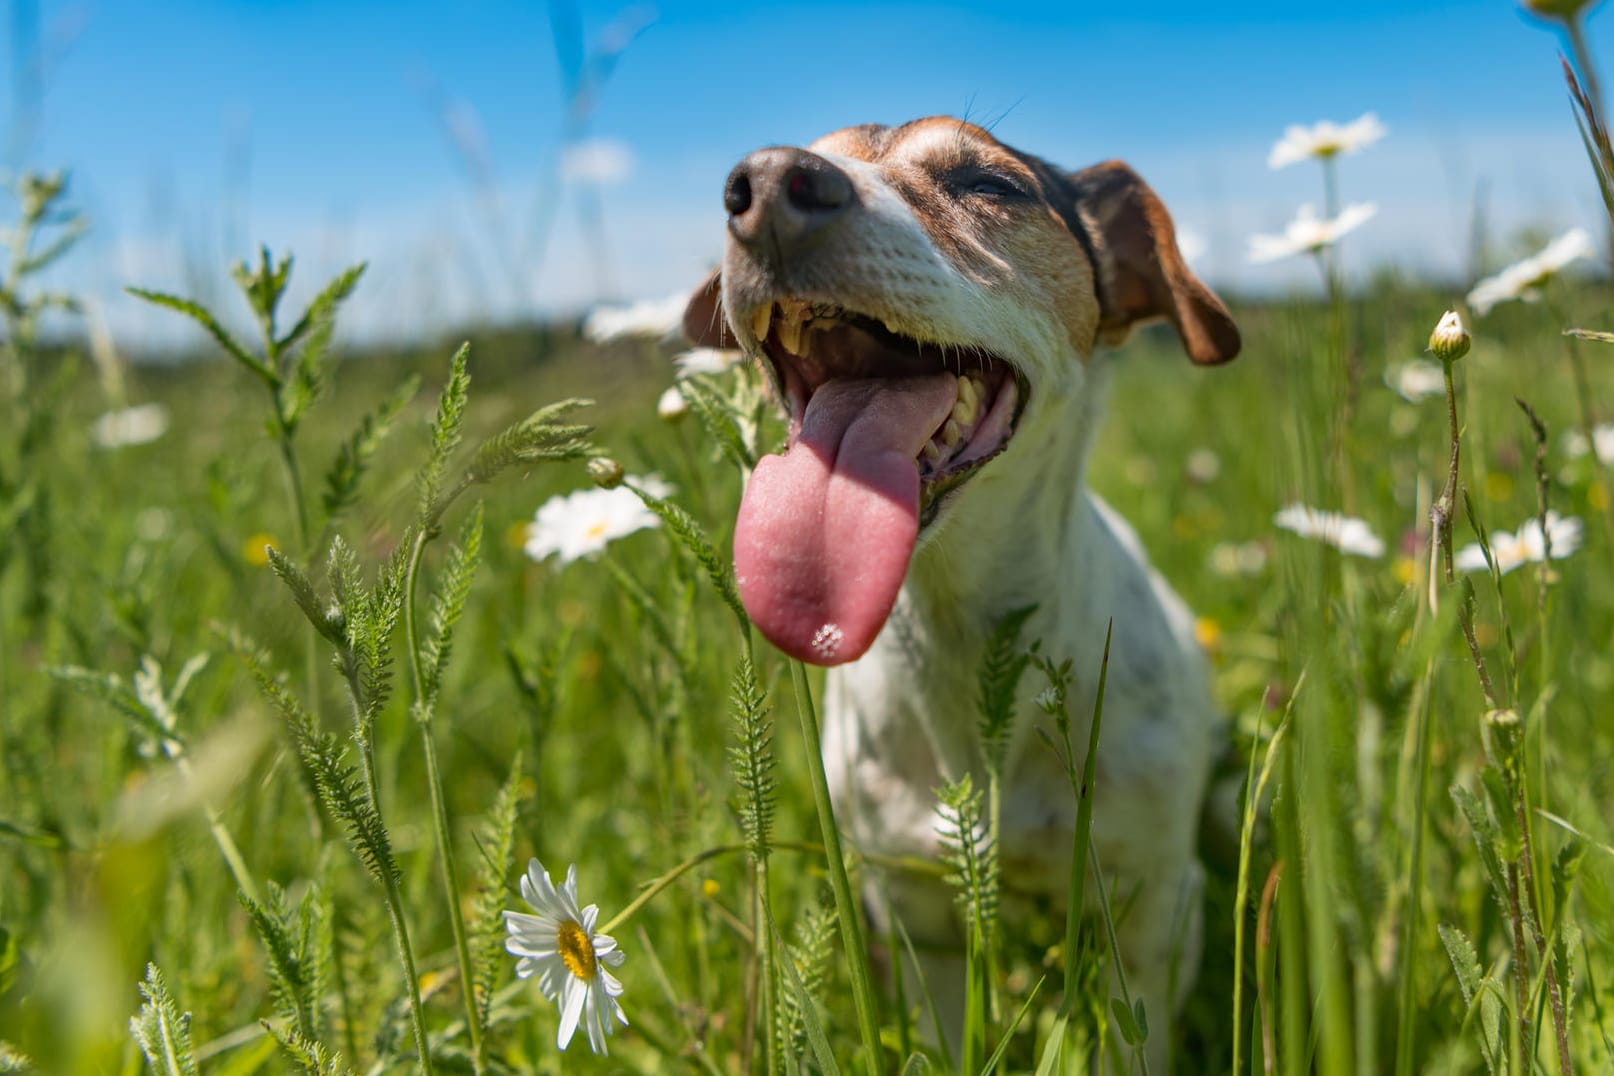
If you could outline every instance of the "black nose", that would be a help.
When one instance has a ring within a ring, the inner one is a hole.
[[[800,249],[807,241],[822,232],[825,226],[840,218],[855,199],[850,177],[830,161],[806,150],[790,147],[771,147],[751,153],[732,170],[724,187],[724,204],[729,213],[729,230],[746,247],[767,246],[770,253],[783,257]]]

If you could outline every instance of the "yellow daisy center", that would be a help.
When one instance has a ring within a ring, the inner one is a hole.
[[[602,520],[589,527],[585,533],[589,539],[597,539],[605,533],[608,525],[607,521]]]
[[[597,961],[591,939],[576,921],[567,921],[560,924],[557,933],[557,945],[561,959],[568,970],[577,978],[587,980],[594,978],[597,972]]]

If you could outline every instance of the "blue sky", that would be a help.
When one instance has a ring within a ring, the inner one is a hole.
[[[1558,39],[1507,0],[1413,5],[1366,0],[1349,3],[778,4],[668,1],[625,17],[641,29],[621,53],[566,169],[558,166],[566,123],[562,68],[545,3],[39,1],[37,51],[30,50],[15,0],[4,32],[6,164],[71,168],[76,198],[96,228],[63,276],[93,297],[119,333],[159,332],[163,321],[119,293],[125,282],[192,292],[221,286],[227,263],[262,241],[298,252],[305,288],[342,263],[367,258],[373,266],[353,311],[361,331],[410,331],[467,317],[575,310],[603,297],[655,297],[693,283],[722,250],[721,179],[737,159],[760,144],[803,142],[840,125],[950,112],[990,123],[1005,141],[1072,167],[1116,155],[1132,162],[1206,248],[1196,263],[1215,283],[1247,289],[1311,285],[1310,265],[1248,266],[1243,250],[1251,231],[1277,231],[1321,186],[1313,167],[1268,171],[1265,154],[1286,125],[1376,112],[1391,132],[1382,143],[1341,162],[1345,199],[1376,201],[1381,213],[1346,242],[1348,263],[1456,272],[1478,188],[1498,236],[1596,222],[1599,210],[1557,71]],[[631,5],[578,3],[579,34],[592,49]],[[43,91],[32,127],[18,58],[31,56]],[[1593,47],[1614,63],[1614,22],[1593,14]],[[548,244],[539,244],[543,205],[554,209]]]

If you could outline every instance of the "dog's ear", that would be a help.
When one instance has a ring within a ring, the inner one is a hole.
[[[696,290],[687,304],[682,324],[685,336],[696,346],[729,349],[739,348],[739,342],[728,327],[722,308],[720,271],[714,271]]]
[[[1078,216],[1091,241],[1100,279],[1096,283],[1101,309],[1099,337],[1107,343],[1119,343],[1136,323],[1162,316],[1174,326],[1190,358],[1197,364],[1210,365],[1229,361],[1238,354],[1241,344],[1239,331],[1221,300],[1189,270],[1177,247],[1173,222],[1157,195],[1130,167],[1119,161],[1109,161],[1068,174]]]

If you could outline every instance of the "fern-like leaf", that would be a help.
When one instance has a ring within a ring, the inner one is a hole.
[[[297,323],[277,343],[282,350],[293,348],[314,328],[321,322],[333,319],[338,308],[353,292],[367,268],[367,263],[361,262],[345,270],[330,281],[307,307]]]
[[[730,561],[720,556],[698,522],[680,506],[656,496],[629,482],[623,484],[634,493],[648,509],[660,518],[673,538],[691,552],[705,571],[712,584],[739,621],[743,632],[749,628],[750,622],[738,595]]]
[[[347,755],[334,735],[323,734],[303,739],[299,746],[302,761],[310,771],[321,802],[329,813],[343,825],[353,852],[378,881],[395,883],[401,880],[384,822],[369,797],[357,769],[347,761]]]
[[[507,933],[503,913],[506,902],[506,880],[513,869],[515,833],[520,811],[521,759],[518,753],[481,829],[478,843],[483,863],[482,886],[477,898],[470,930],[474,973],[473,987],[478,1019],[484,1033],[490,1027],[493,996],[501,970],[508,966],[504,946]]]
[[[768,707],[750,657],[743,657],[732,680],[731,703],[737,742],[729,750],[736,784],[740,791],[740,821],[752,859],[759,861],[766,857],[770,849],[775,789],[773,772],[775,762],[771,748],[772,730]]]
[[[262,1025],[270,1036],[281,1046],[283,1051],[312,1076],[354,1076],[353,1070],[344,1063],[341,1054],[330,1050],[322,1043],[293,1029],[276,1027],[268,1021],[263,1021]]]
[[[173,295],[137,288],[126,288],[129,294],[159,306],[174,310],[189,317],[205,329],[230,356],[248,369],[272,388],[278,388],[280,383],[279,374],[234,339],[208,310],[195,302]]]
[[[975,788],[969,773],[957,781],[948,783],[938,790],[940,822],[938,830],[942,859],[949,869],[947,880],[956,890],[956,899],[964,910],[967,920],[983,940],[990,938],[995,926],[998,903],[998,872],[997,851],[986,823],[982,792]]]
[[[315,1032],[313,1013],[316,1001],[311,995],[310,969],[308,963],[308,948],[311,938],[312,920],[305,912],[295,920],[281,888],[271,880],[267,885],[265,902],[260,904],[244,894],[239,896],[268,955],[272,999],[277,1013],[292,1024],[293,1030],[304,1036],[313,1036]],[[305,898],[304,909],[310,902]]]
[[[1030,655],[1022,645],[1020,637],[1025,624],[1037,607],[1032,605],[1010,611],[999,620],[990,636],[978,678],[977,707],[980,733],[987,764],[994,773],[1001,773],[1010,729],[1013,723],[1015,699],[1019,683],[1031,660]]]
[[[131,1031],[153,1068],[166,1076],[197,1076],[199,1071],[194,1056],[190,1031],[190,1014],[181,1012],[169,993],[165,979],[155,964],[148,964],[146,979],[138,986],[144,1002],[138,1015],[130,1020]]]
[[[836,943],[837,923],[833,907],[815,901],[802,915],[796,926],[794,942],[781,947],[780,958],[790,961],[799,977],[806,998],[821,1005]],[[776,1039],[780,1049],[787,1052],[787,1060],[801,1057],[808,1048],[802,995],[794,991],[782,991],[779,998]]]
[[[266,550],[270,565],[275,574],[286,585],[299,609],[322,636],[340,646],[343,642],[342,614],[344,605],[340,593],[334,610],[324,602],[303,570],[290,558],[270,545]]]
[[[480,560],[483,531],[483,506],[479,501],[462,526],[459,539],[450,549],[438,589],[432,599],[427,638],[422,646],[421,662],[424,691],[422,704],[427,712],[432,712],[444,669],[450,654],[454,627],[461,617]]]
[[[42,271],[56,261],[80,240],[88,231],[89,223],[86,219],[75,214],[64,222],[62,229],[51,242],[22,261],[16,268],[15,276],[19,278],[32,276]]]
[[[592,400],[573,398],[545,406],[485,441],[475,452],[467,472],[467,482],[485,483],[510,466],[544,460],[562,460],[583,458],[594,450],[587,440],[593,427],[558,421],[572,411],[592,405]]]
[[[128,721],[138,735],[157,743],[176,734],[164,726],[149,712],[135,693],[120,676],[112,673],[105,673],[79,666],[50,666],[47,671],[52,678],[80,693],[109,704]]]
[[[373,412],[362,419],[358,427],[340,448],[326,476],[322,503],[328,522],[335,521],[356,502],[358,488],[374,455],[392,428],[397,417],[418,391],[421,379],[416,375],[409,378]]]
[[[279,347],[274,332],[274,325],[279,303],[286,289],[294,260],[290,255],[276,262],[267,246],[260,246],[258,268],[252,269],[245,260],[232,265],[231,274],[263,328],[264,338],[271,351],[271,361]]]
[[[419,515],[422,526],[429,526],[439,512],[439,499],[444,474],[450,457],[460,441],[464,413],[468,400],[470,377],[468,370],[469,343],[461,345],[452,358],[450,376],[440,396],[436,414],[431,424],[431,443],[427,462],[418,474]]]
[[[337,737],[320,731],[307,711],[285,685],[284,679],[269,672],[263,652],[239,635],[231,635],[233,648],[245,659],[261,689],[281,715],[290,734],[308,784],[322,808],[344,828],[351,850],[379,881],[396,880],[400,877],[384,822],[366,792],[361,776],[350,762]]]
[[[702,377],[694,376],[679,381],[678,390],[708,434],[730,460],[747,473],[756,466],[755,456],[745,442],[740,423],[736,419],[730,406],[720,393]]]

